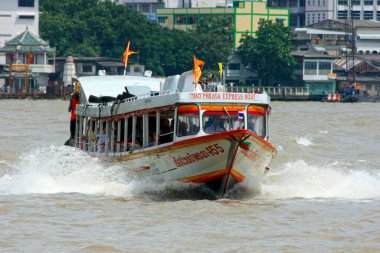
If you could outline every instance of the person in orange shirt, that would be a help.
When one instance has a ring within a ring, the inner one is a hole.
[[[71,94],[71,97],[69,106],[68,111],[71,112],[70,123],[70,139],[74,139],[75,134],[76,120],[76,116],[75,111],[76,113],[76,107],[78,103],[79,105],[79,95],[77,92],[73,92],[75,93]]]

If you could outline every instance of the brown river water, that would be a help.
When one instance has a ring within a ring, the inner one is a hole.
[[[213,200],[206,188],[178,183],[159,184],[136,181],[116,164],[106,164],[75,149],[62,146],[69,135],[69,117],[66,101],[0,100],[0,252],[269,252],[380,252],[380,103],[359,103],[355,104],[333,103],[298,102],[293,103],[273,102],[270,122],[270,141],[279,151],[270,166],[270,171],[258,185],[247,190],[236,189],[220,199]]]

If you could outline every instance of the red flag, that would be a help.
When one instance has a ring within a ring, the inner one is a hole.
[[[205,63],[203,61],[196,58],[194,54],[194,68],[193,72],[195,77],[195,81],[198,82],[202,74],[202,69]]]
[[[139,52],[135,52],[131,50],[130,49],[130,41],[128,41],[128,44],[126,49],[125,50],[123,57],[123,61],[125,65],[125,67],[126,67],[128,63],[128,59],[129,55],[133,54],[137,54]]]

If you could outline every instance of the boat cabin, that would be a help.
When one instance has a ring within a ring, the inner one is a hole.
[[[192,70],[179,76],[173,76],[166,79],[147,77],[111,76],[83,77],[76,82],[80,91],[80,103],[76,109],[77,118],[75,138],[75,145],[91,154],[105,154],[109,156],[117,156],[151,150],[160,147],[164,148],[178,142],[185,143],[192,139],[206,135],[238,129],[245,129],[255,133],[263,139],[268,139],[268,114],[270,97],[266,94],[233,93],[227,92],[203,92],[199,84],[193,84]]]

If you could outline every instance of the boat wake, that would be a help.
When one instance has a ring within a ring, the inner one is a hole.
[[[38,148],[21,156],[14,163],[0,162],[0,195],[23,194],[43,194],[76,193],[98,195],[130,197],[145,197],[157,200],[197,199],[215,199],[220,198],[207,188],[202,186],[177,182],[159,183],[147,181],[140,181],[126,171],[118,164],[107,164],[74,148],[63,146],[52,146]],[[274,168],[259,182],[252,182],[244,183],[226,194],[224,197],[233,199],[240,198],[280,199],[301,198],[320,198],[367,199],[380,198],[380,170],[365,168],[365,161],[359,161],[355,164],[343,164],[338,162],[321,166],[311,165],[304,161],[289,162],[281,168]],[[247,187],[247,185],[254,185],[254,187]]]
[[[312,165],[300,159],[299,161],[287,163],[284,167],[270,171],[262,183],[260,189],[260,198],[277,199],[302,198],[326,198],[358,200],[362,199],[373,199],[380,198],[380,171],[377,169],[366,168],[365,161],[359,161],[355,164],[336,162],[331,164],[319,165]]]

